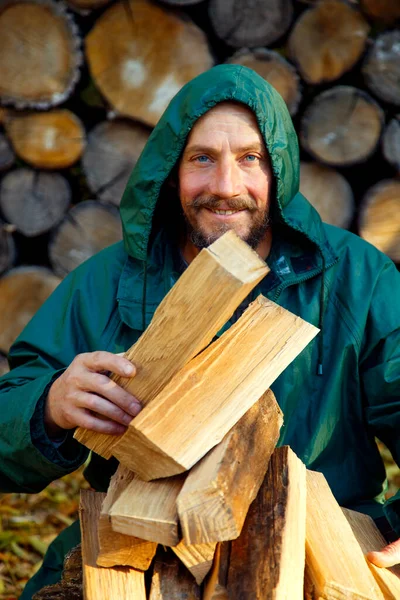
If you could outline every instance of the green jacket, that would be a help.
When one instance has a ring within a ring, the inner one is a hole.
[[[193,123],[216,103],[226,100],[240,101],[253,109],[271,157],[276,183],[276,198],[273,208],[273,247],[267,261],[272,271],[259,285],[252,295],[261,293],[320,328],[321,332],[271,386],[286,417],[279,444],[289,444],[309,468],[323,472],[340,504],[367,512],[375,517],[382,515],[385,471],[374,440],[375,435],[385,442],[399,462],[400,452],[400,275],[391,260],[367,243],[349,232],[322,223],[316,211],[299,192],[299,144],[289,115],[280,96],[263,79],[247,68],[235,65],[220,65],[194,79],[179,92],[154,130],[129,180],[121,205],[124,241],[95,255],[66,278],[37,313],[10,350],[11,371],[0,380],[0,490],[37,492],[51,481],[77,468],[87,457],[87,451],[71,438],[57,448],[45,436],[42,419],[43,401],[49,386],[78,353],[101,349],[120,353],[134,343],[151,320],[155,309],[181,273],[176,268],[176,245],[171,241],[173,225],[180,212],[164,183],[178,160]],[[97,489],[105,489],[115,463],[93,455],[86,476]],[[383,508],[400,535],[399,499]]]

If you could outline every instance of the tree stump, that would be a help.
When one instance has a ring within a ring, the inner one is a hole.
[[[212,66],[213,61],[205,34],[193,22],[181,20],[173,13],[145,0],[126,0],[126,2],[113,5],[104,12],[86,38],[86,56],[93,79],[101,92],[112,106],[122,115],[138,119],[150,125],[154,126],[172,98],[186,82]]]
[[[383,33],[376,39],[363,64],[362,71],[367,87],[371,91],[379,98],[400,107],[400,30],[394,30]]]
[[[384,157],[390,165],[391,164],[400,174],[400,115],[398,115],[390,121],[385,130],[382,139],[382,149]]]
[[[42,304],[54,290],[61,280],[45,267],[20,267],[13,269],[0,278],[0,351],[8,353],[10,346]]]
[[[297,65],[302,76],[308,83],[317,84],[327,81],[333,81],[352,68],[364,51],[368,32],[370,28],[364,18],[359,12],[340,0],[323,0],[314,7],[302,13],[291,32],[288,44],[290,55]]]
[[[6,131],[18,156],[28,163],[36,167],[46,169],[59,169],[68,167],[75,163],[82,155],[85,143],[85,134],[83,126],[79,118],[67,109],[55,110],[45,113],[36,113],[19,115],[15,113],[6,120]]]
[[[400,18],[400,4],[399,0],[359,0],[361,10],[369,17],[374,20],[380,21],[387,25],[393,24],[396,20]]]
[[[277,52],[263,48],[257,48],[252,51],[246,49],[240,50],[230,57],[227,62],[247,66],[255,71],[272,85],[280,94],[283,98],[291,115],[294,115],[297,111],[301,97],[300,88],[300,79],[294,67],[279,54]]]
[[[302,162],[300,173],[300,191],[310,202],[319,213],[324,222],[340,227],[345,228],[349,227],[352,220],[355,206],[354,199],[351,187],[347,180],[338,172],[332,169],[316,163],[308,163]]]
[[[364,161],[374,152],[379,140],[384,120],[383,111],[369,95],[361,90],[350,86],[336,86],[317,96],[305,112],[302,119],[300,129],[300,138],[303,148],[319,161],[334,166],[357,164]]]
[[[0,189],[0,207],[6,220],[13,224],[19,232],[28,237],[33,237],[45,233],[61,221],[70,203],[71,197],[71,191],[68,183],[62,175],[55,173],[38,172],[27,168],[21,168],[8,173],[1,182]]]
[[[15,263],[16,257],[16,249],[14,240],[12,236],[13,227],[6,224],[0,219],[0,273],[1,273],[8,269]]]
[[[384,180],[375,185],[368,191],[363,200],[360,212],[359,227],[359,232],[362,237],[386,254],[395,262],[400,263],[400,181],[396,180]]]
[[[63,102],[68,98],[79,78],[79,66],[82,59],[77,28],[61,3],[50,0],[6,0],[0,7],[0,94],[2,102],[12,104],[18,108],[38,108],[45,109]]]
[[[7,138],[3,133],[0,133],[0,172],[6,170],[11,167],[14,163],[15,159],[15,155]]]
[[[91,191],[101,200],[118,206],[132,170],[149,137],[150,130],[138,123],[119,120],[108,122],[103,122],[98,125],[90,132],[86,149],[82,161],[87,183]]]
[[[54,272],[62,278],[80,264],[104,248],[122,239],[122,230],[118,211],[115,207],[102,205],[96,201],[86,201],[77,205],[70,210],[53,234],[49,246],[49,256]]]

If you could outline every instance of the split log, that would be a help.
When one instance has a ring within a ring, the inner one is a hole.
[[[400,30],[394,30],[385,32],[377,37],[363,64],[362,71],[367,87],[379,98],[389,103],[400,106]]]
[[[1,273],[12,267],[15,262],[16,258],[16,246],[12,234],[14,230],[13,226],[5,223],[0,219],[0,273]]]
[[[178,545],[171,548],[173,551],[194,577],[197,584],[200,585],[210,570],[212,566],[217,543],[187,545],[182,539]]]
[[[300,88],[300,79],[294,67],[277,52],[264,48],[256,48],[252,51],[245,49],[239,51],[229,58],[228,63],[238,64],[249,67],[255,71],[273,86],[283,98],[291,115],[294,115],[297,111],[301,97]]]
[[[385,159],[390,164],[400,173],[400,115],[398,115],[390,121],[385,130],[382,139],[382,151]]]
[[[249,507],[256,496],[267,471],[269,460],[275,448],[283,421],[283,416],[272,392],[268,390],[243,416],[219,444],[191,470],[178,497],[177,503],[179,518],[184,540],[188,544],[208,543],[235,539],[240,535]]]
[[[315,162],[311,163],[301,162],[300,169],[300,191],[310,202],[319,213],[324,222],[343,228],[348,228],[353,218],[355,207],[354,198],[351,187],[345,177],[338,172]]]
[[[112,6],[101,15],[86,38],[86,56],[91,74],[96,84],[109,103],[122,115],[134,118],[154,126],[172,98],[184,84],[213,65],[213,61],[205,34],[192,22],[181,19],[173,13],[145,0],[128,0]]]
[[[211,0],[209,4],[209,15],[212,26],[217,36],[231,46],[238,48],[251,48],[261,46],[269,46],[285,34],[291,23],[293,14],[292,0],[243,0],[239,3],[233,0]]]
[[[15,155],[13,150],[6,136],[2,133],[0,133],[0,172],[8,169],[14,164],[15,160]]]
[[[148,541],[155,542],[169,546],[176,546],[180,540],[178,529],[178,515],[176,505],[176,500],[184,482],[184,476],[178,476],[149,482],[143,481],[136,477],[128,484],[109,510],[113,530],[123,534],[135,536]]]
[[[361,10],[369,17],[374,20],[380,21],[387,25],[395,24],[393,23],[400,18],[400,4],[398,0],[359,0]]]
[[[267,475],[254,502],[251,506],[242,532],[239,538],[232,542],[230,557],[227,588],[230,600],[240,600],[244,598],[267,598],[273,600],[303,600],[303,592],[305,553],[306,501],[306,468],[288,446],[276,449],[272,456]]]
[[[155,563],[151,584],[149,600],[201,600],[200,588],[187,571],[185,571],[177,558],[165,553],[165,555],[157,559]]]
[[[214,560],[211,572],[204,586],[204,591],[203,600],[230,600],[227,589],[229,562],[231,547],[231,542],[223,542],[217,544]]]
[[[379,140],[384,120],[383,111],[371,97],[361,90],[350,86],[336,86],[317,96],[305,112],[301,121],[300,138],[303,148],[319,161],[334,166],[341,166],[359,163],[365,160],[374,152]]]
[[[307,504],[306,527],[306,561],[307,593],[313,598],[342,598],[348,600],[383,600],[384,598],[367,564],[362,551],[342,511],[334,497],[323,474],[307,470]]]
[[[6,355],[0,352],[0,377],[8,372],[9,372],[9,367]]]
[[[0,278],[0,351],[7,353],[11,345],[46,299],[56,288],[60,281],[50,270],[42,267],[19,267],[11,270]]]
[[[128,567],[103,568],[96,565],[98,550],[97,526],[100,513],[103,495],[89,490],[82,490],[79,510],[82,539],[82,553],[84,596],[84,600],[108,600],[112,599],[125,600],[146,600],[146,595],[144,583],[144,573]]]
[[[49,258],[55,273],[62,278],[83,262],[104,248],[121,240],[122,236],[121,221],[116,207],[102,205],[97,201],[85,201],[70,209],[61,223],[52,233],[49,245]]]
[[[175,285],[158,307],[149,326],[136,343],[125,355],[137,368],[136,377],[128,379],[116,376],[112,379],[142,401],[143,406],[148,404],[186,363],[208,345],[216,334],[231,316],[236,308],[269,271],[268,267],[251,248],[232,232],[228,232],[206,249],[203,249],[181,276]],[[77,440],[108,459],[112,454],[111,449],[121,437],[99,434],[79,427],[74,435]]]
[[[87,146],[83,158],[82,163],[88,186],[93,193],[101,200],[118,206],[132,170],[149,137],[150,130],[139,123],[132,123],[121,120],[103,122],[99,124],[89,133]]]
[[[270,386],[280,374],[317,334],[317,328],[260,295],[247,309],[236,323],[215,342],[188,363],[166,386],[157,397],[132,420],[126,432],[114,446],[112,452],[117,459],[146,480],[174,475],[189,469],[220,441],[226,434]]]
[[[105,497],[102,505],[98,528],[99,546],[99,551],[97,559],[97,565],[105,567],[110,567],[118,565],[123,566],[129,566],[144,571],[148,569],[156,552],[157,544],[129,535],[125,535],[114,531],[111,526],[111,520],[108,513],[113,505],[126,487],[134,479],[134,474],[124,467],[121,464],[111,479],[107,494]]]
[[[78,117],[68,110],[64,109],[43,113],[21,114],[13,113],[6,121],[6,131],[18,156],[28,163],[38,168],[51,169],[59,169],[68,167],[75,163],[82,155],[85,142],[85,134],[83,125]]]
[[[0,71],[2,75],[0,82],[0,95],[3,103],[10,103],[19,109],[31,107],[45,109],[64,102],[72,92],[79,78],[79,66],[82,60],[78,31],[71,17],[62,4],[51,0],[7,0],[0,6]]]
[[[71,200],[71,189],[66,179],[58,173],[39,172],[26,168],[19,168],[5,175],[1,182],[0,189],[0,206],[4,216],[19,232],[28,237],[35,237],[48,231],[61,221],[67,210]]]
[[[292,59],[296,63],[303,78],[310,84],[319,84],[323,82],[335,80],[352,68],[359,59],[364,51],[370,26],[359,12],[340,0],[324,0],[302,13],[291,31],[288,43],[288,48]]]
[[[377,552],[383,549],[387,544],[384,538],[370,516],[346,509],[342,509],[345,516],[350,525],[363,553],[366,554],[370,552]],[[400,597],[400,564],[389,568],[380,568],[369,562],[368,563],[371,571],[384,595],[385,600],[398,600]]]
[[[399,217],[400,205],[400,181],[396,180],[383,180],[369,189],[363,200],[360,208],[359,227],[359,235],[386,254],[395,262],[400,262],[400,221]]]

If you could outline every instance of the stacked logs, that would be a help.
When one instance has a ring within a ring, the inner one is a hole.
[[[244,0],[240,3],[226,0],[67,0],[66,4],[55,0],[0,0],[0,258],[0,274],[10,272],[2,283],[7,288],[13,268],[29,264],[39,278],[53,273],[61,278],[93,253],[121,238],[121,230],[116,212],[126,181],[152,129],[173,95],[191,78],[217,63],[229,62],[250,66],[276,87],[287,103],[301,142],[301,190],[319,211],[325,221],[354,231],[389,255],[396,262],[400,262],[400,0]],[[20,333],[10,318],[8,340]],[[25,290],[30,290],[31,280],[27,277]],[[8,346],[0,345],[0,352],[7,352]],[[18,309],[27,314],[24,304]]]

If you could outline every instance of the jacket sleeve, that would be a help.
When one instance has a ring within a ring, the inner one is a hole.
[[[381,271],[373,292],[365,335],[361,365],[361,374],[364,393],[367,400],[366,409],[366,417],[373,434],[386,444],[390,450],[397,464],[400,465],[400,274],[392,262],[387,261]],[[400,537],[400,491],[384,507],[384,511],[391,525]]]

